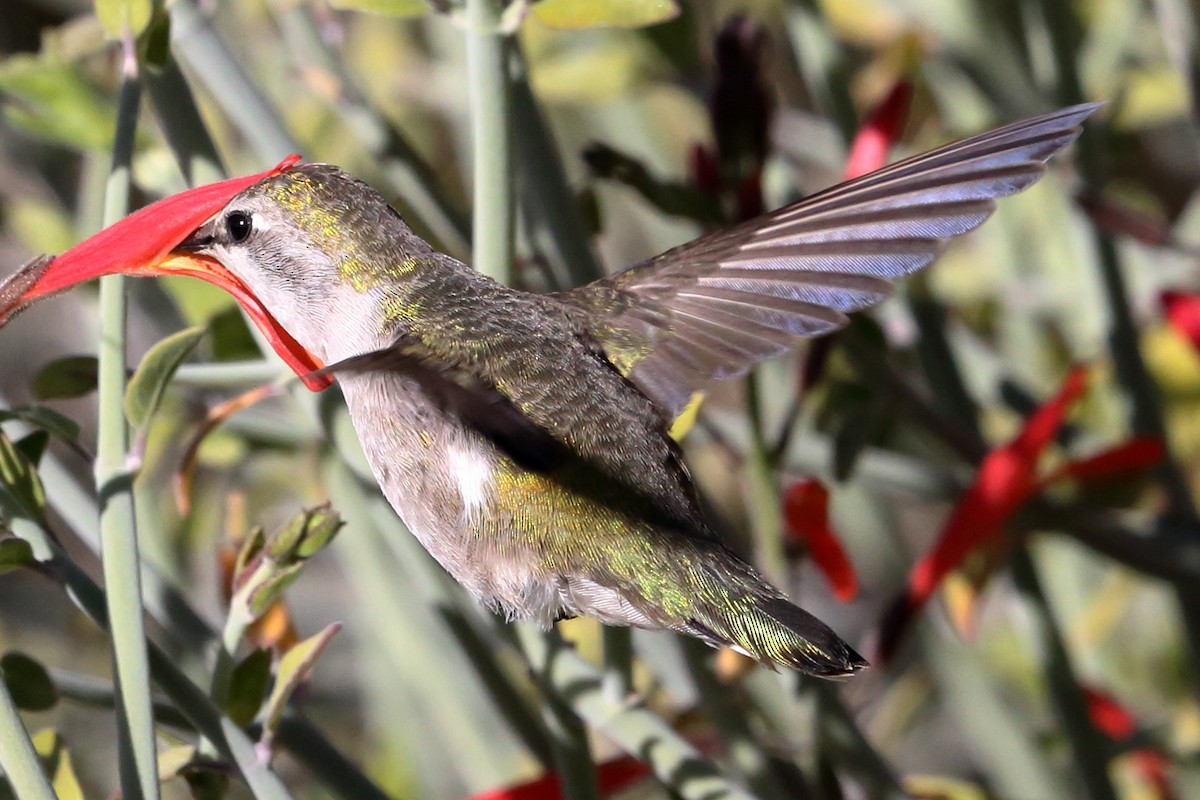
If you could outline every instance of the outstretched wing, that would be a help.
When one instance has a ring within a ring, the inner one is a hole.
[[[1088,103],[1007,125],[898,163],[727,230],[702,237],[600,281],[557,295],[619,369],[672,418],[709,379],[741,376],[755,364],[794,347],[798,339],[831,333],[847,324],[846,314],[878,303],[888,295],[891,282],[932,262],[946,241],[978,226],[993,212],[997,198],[1016,193],[1037,181],[1044,172],[1044,162],[1079,136],[1081,122],[1100,106]]]

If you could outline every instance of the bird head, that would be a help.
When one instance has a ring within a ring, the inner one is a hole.
[[[375,191],[333,166],[313,164],[297,165],[295,156],[270,171],[192,189],[146,207],[55,258],[37,258],[0,285],[0,326],[30,304],[93,278],[116,273],[138,276],[182,275],[200,278],[231,293],[287,364],[315,391],[328,387],[331,377],[313,372],[342,354],[328,351],[331,342],[356,342],[369,335],[377,315],[366,312],[390,274],[389,264],[410,263],[414,248],[430,250]]]

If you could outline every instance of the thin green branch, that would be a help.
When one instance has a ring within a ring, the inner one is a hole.
[[[19,800],[56,800],[56,796],[42,769],[36,752],[5,683],[0,675],[0,769]]]
[[[543,691],[543,719],[549,735],[554,766],[559,778],[562,794],[566,800],[599,800],[594,763],[591,755],[586,728],[546,679],[535,667],[535,675]],[[556,630],[542,631],[530,625],[522,624],[517,627],[517,634],[527,655],[544,647],[552,652],[567,647]]]
[[[473,151],[473,265],[478,271],[503,283],[511,284],[513,260],[514,197],[510,82],[508,76],[508,38],[499,28],[499,8],[495,0],[467,0],[467,74],[471,112]]]
[[[123,406],[127,367],[125,325],[127,313],[124,276],[114,275],[100,279],[100,343],[98,353],[98,425],[95,479],[100,502],[101,557],[112,636],[114,667],[121,701],[117,710],[119,763],[122,792],[126,800],[155,800],[159,795],[157,758],[144,625],[136,521],[131,475],[127,461],[129,437]],[[141,89],[133,41],[127,39],[111,172],[106,188],[104,222],[109,226],[129,212],[130,174]]]
[[[603,689],[603,675],[571,649],[554,647],[537,629],[522,635],[522,642],[533,669],[581,718],[631,754],[645,761],[664,784],[686,800],[751,800],[752,795],[728,780],[714,763],[701,754],[661,717],[627,702],[614,702]]]
[[[1054,621],[1053,612],[1042,588],[1035,565],[1027,549],[1019,546],[1011,555],[1011,569],[1016,585],[1034,611],[1032,618],[1035,624],[1043,666],[1052,701],[1066,730],[1074,758],[1072,762],[1082,778],[1089,797],[1093,800],[1116,800],[1117,795],[1109,775],[1108,766],[1110,752],[1103,737],[1092,723],[1083,691],[1078,681],[1063,639]]]

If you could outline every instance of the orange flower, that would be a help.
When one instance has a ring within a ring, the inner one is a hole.
[[[784,498],[784,512],[790,537],[803,543],[807,548],[808,554],[827,579],[837,599],[843,602],[850,602],[857,596],[858,583],[855,571],[844,549],[830,525],[828,517],[828,491],[818,480],[809,479],[798,482],[786,491]]]

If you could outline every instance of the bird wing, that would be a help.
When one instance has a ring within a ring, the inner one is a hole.
[[[897,163],[732,228],[709,234],[599,281],[555,295],[603,349],[612,363],[672,418],[681,411],[695,391],[711,379],[741,376],[757,363],[793,348],[799,339],[827,334],[848,324],[846,314],[876,304],[888,295],[892,282],[932,262],[948,240],[975,228],[993,212],[996,199],[1018,192],[1040,179],[1045,161],[1080,135],[1080,123],[1100,106],[1088,103],[1019,121]]]

